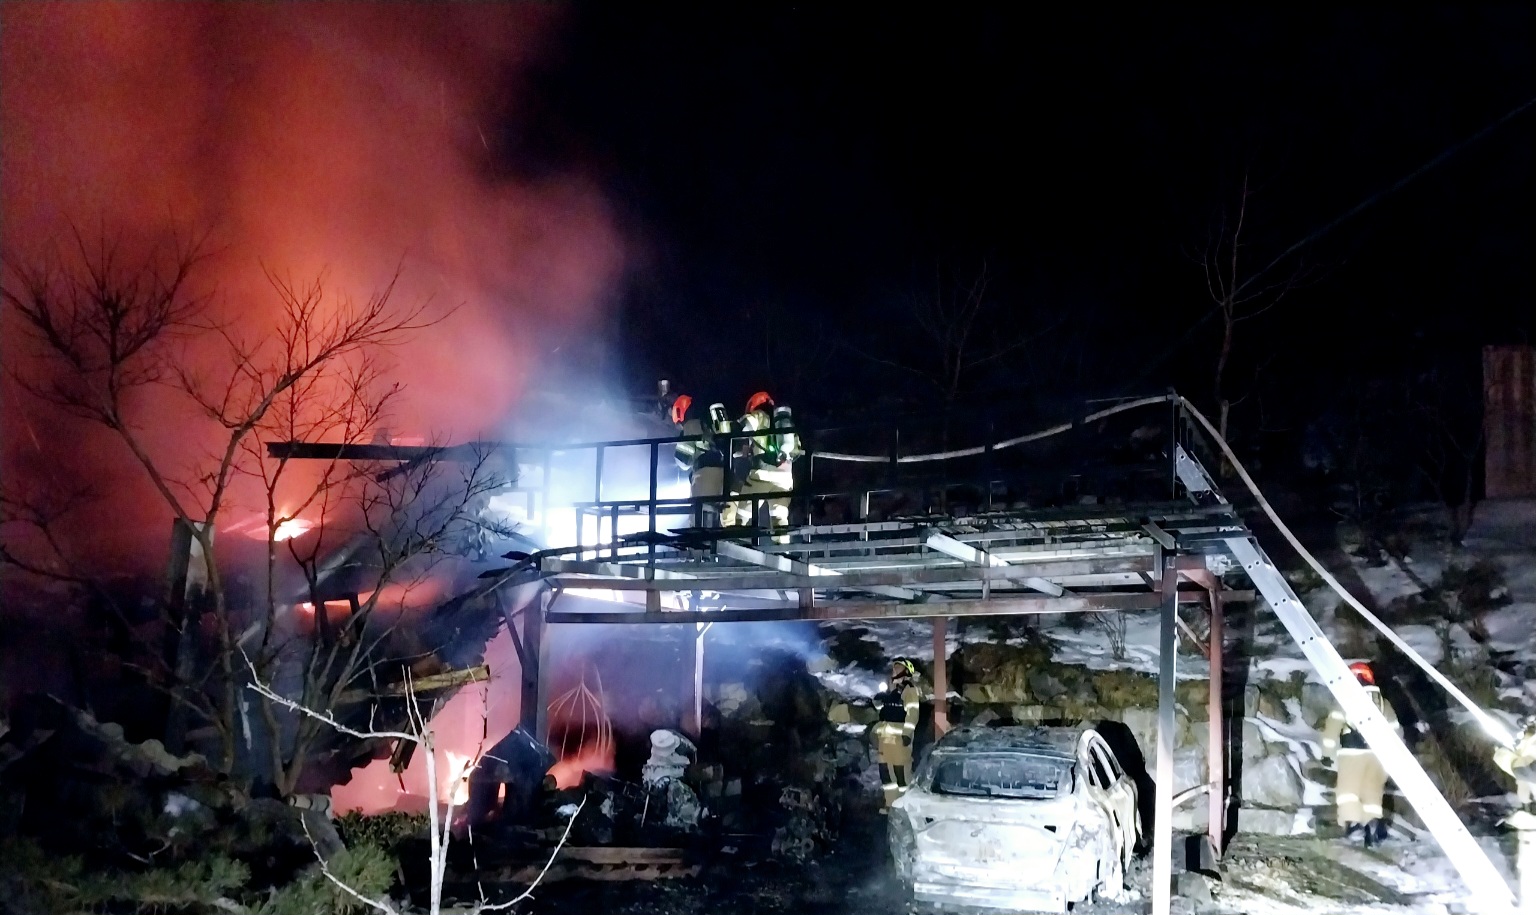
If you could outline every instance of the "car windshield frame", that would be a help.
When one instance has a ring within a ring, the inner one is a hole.
[[[1028,749],[997,748],[982,750],[936,750],[930,755],[918,780],[923,789],[935,795],[947,797],[1038,801],[1056,799],[1072,792],[1078,775],[1076,760],[1065,756]],[[1028,785],[984,785],[988,766],[996,766],[998,772],[1009,763],[1020,768],[1019,775],[1028,765],[1047,765],[1063,772],[1054,790]],[[948,766],[972,767],[974,774],[967,778],[947,778],[941,783],[940,776]]]

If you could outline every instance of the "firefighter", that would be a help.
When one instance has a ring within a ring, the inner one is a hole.
[[[917,683],[915,665],[908,659],[897,659],[893,662],[890,684],[882,684],[882,690],[874,697],[878,718],[874,726],[877,759],[883,790],[882,813],[887,813],[892,803],[904,793],[910,783],[914,739],[918,721],[921,696]]]
[[[1383,797],[1388,774],[1356,728],[1350,723],[1342,710],[1333,709],[1323,729],[1322,753],[1325,760],[1337,758],[1336,802],[1339,822],[1345,829],[1347,839],[1360,835],[1367,848],[1383,840],[1387,835],[1384,818]],[[1374,671],[1369,663],[1361,661],[1350,664],[1350,669],[1378,709],[1401,738],[1402,730],[1394,709],[1375,684]]]
[[[1494,763],[1516,780],[1518,807],[1503,822],[1518,833],[1516,870],[1521,913],[1536,913],[1536,717],[1527,720],[1513,748],[1497,747],[1494,753]]]
[[[793,418],[789,407],[776,405],[768,393],[760,391],[751,396],[747,404],[745,413],[738,422],[741,431],[747,433],[768,432],[772,434],[750,436],[742,441],[741,450],[748,458],[742,495],[758,495],[768,493],[787,493],[793,489],[793,462],[804,453],[793,430]],[[772,498],[764,501],[775,543],[787,543],[790,507],[788,498]],[[735,503],[735,524],[745,524],[752,516],[754,504],[749,500]]]
[[[707,421],[689,414],[693,399],[684,393],[673,400],[670,417],[682,436],[702,436],[700,441],[684,441],[676,444],[675,459],[680,469],[689,474],[692,498],[722,499],[725,493],[726,460],[719,436],[728,436],[732,428],[724,404],[717,403],[710,406]],[[718,527],[721,519],[721,502],[696,503],[696,517],[701,527]]]

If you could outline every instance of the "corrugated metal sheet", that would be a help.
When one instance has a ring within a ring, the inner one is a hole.
[[[1536,496],[1536,346],[1486,346],[1483,352],[1486,436],[1485,477],[1485,493],[1487,498],[1515,498]]]

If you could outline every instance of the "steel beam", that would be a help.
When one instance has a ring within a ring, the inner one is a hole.
[[[1227,539],[1227,547],[1260,591],[1346,714],[1457,870],[1475,901],[1490,911],[1512,912],[1514,895],[1493,864],[1352,673],[1348,665],[1294,593],[1288,582],[1252,537],[1246,536]],[[1226,502],[1204,468],[1181,447],[1175,460],[1180,480],[1194,499],[1204,497]]]
[[[527,658],[522,674],[520,725],[530,730],[539,741],[548,741],[547,707],[544,700],[545,666],[548,655],[548,641],[544,629],[550,615],[549,608],[554,599],[551,590],[541,587],[522,614],[524,618],[523,642]]]
[[[1208,781],[1211,786],[1208,811],[1208,835],[1213,854],[1219,858],[1224,852],[1226,813],[1226,759],[1227,742],[1225,738],[1223,698],[1224,630],[1224,613],[1222,590],[1218,587],[1209,590],[1210,608],[1209,646],[1207,654],[1209,663],[1208,723]]]
[[[565,575],[591,575],[636,580],[694,580],[699,576],[657,567],[649,564],[634,564],[549,558],[541,563],[542,571],[548,574]]]
[[[756,572],[734,567],[718,567],[698,577],[675,572],[650,580],[633,575],[583,578],[564,573],[554,575],[549,580],[560,587],[637,591],[709,590],[722,592],[752,590],[790,590],[809,586],[821,590],[871,590],[875,587],[930,586],[1015,581],[1034,576],[1045,578],[1066,578],[1090,575],[1135,574],[1144,572],[1147,562],[1139,558],[1125,559],[1054,562],[1027,567],[1017,566],[983,568],[918,568],[860,571],[841,573],[818,566],[814,575],[765,571]],[[572,563],[562,563],[562,568],[569,568]]]
[[[809,577],[841,577],[841,572],[790,559],[785,556],[767,553],[730,541],[720,541],[714,546],[718,555],[770,568],[780,572]],[[877,585],[860,589],[899,600],[916,601],[925,599],[923,595],[905,588]]]
[[[934,654],[933,667],[934,704],[933,709],[933,728],[935,741],[949,729],[948,714],[947,640],[947,617],[934,617],[932,625],[933,650]]]
[[[984,567],[995,566],[1008,566],[1010,563],[974,546],[969,545],[941,532],[929,532],[925,542],[928,547],[944,554],[968,563]],[[1030,576],[1022,580],[1023,585],[1033,590],[1055,597],[1062,597],[1067,591],[1059,585],[1039,576]]]
[[[913,604],[891,601],[864,601],[840,600],[817,602],[806,608],[786,606],[698,611],[575,611],[550,613],[546,621],[552,623],[622,623],[649,624],[804,620],[858,620],[862,619],[1029,615],[1037,614],[1112,611],[1140,611],[1158,609],[1164,600],[1158,593],[1080,593],[1059,598],[1026,596],[995,597],[990,599],[936,600]],[[1203,592],[1181,591],[1177,595],[1180,603],[1203,604],[1207,598]]]

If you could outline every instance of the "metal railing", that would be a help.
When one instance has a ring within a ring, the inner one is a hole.
[[[1005,498],[1011,485],[1038,477],[1059,480],[1064,497],[1079,474],[1072,468],[1034,466],[1023,454],[1023,446],[1088,428],[1113,416],[1168,405],[1167,467],[1136,465],[1118,468],[1122,475],[1160,475],[1170,500],[1176,497],[1175,446],[1205,447],[1172,391],[1162,395],[1125,400],[1084,412],[1073,420],[976,446],[933,452],[904,451],[898,429],[888,427],[887,446],[875,455],[818,448],[816,443],[849,427],[822,429],[773,428],[712,435],[683,435],[574,443],[472,443],[442,448],[310,443],[268,443],[269,452],[279,457],[401,462],[402,467],[426,460],[470,460],[488,448],[503,451],[519,470],[509,492],[531,534],[547,547],[600,546],[612,558],[629,551],[620,543],[628,535],[700,527],[727,506],[749,503],[742,535],[757,542],[768,535],[765,517],[769,500],[789,500],[792,518],[809,519],[829,513],[828,506],[842,504],[840,522],[867,522],[896,514],[917,515],[956,503],[983,513],[995,511],[1000,488]],[[792,466],[793,484],[789,490],[743,492],[744,475],[736,464],[753,439],[789,433],[799,436],[806,451]],[[673,461],[678,444],[712,442],[723,459],[725,483],[722,495],[693,497],[662,491],[688,485],[686,473],[678,470],[676,483],[664,484],[665,466]],[[613,459],[617,453],[642,451],[624,462]],[[626,479],[613,480],[615,465],[622,465]],[[571,516],[556,524],[555,513],[569,511]]]

